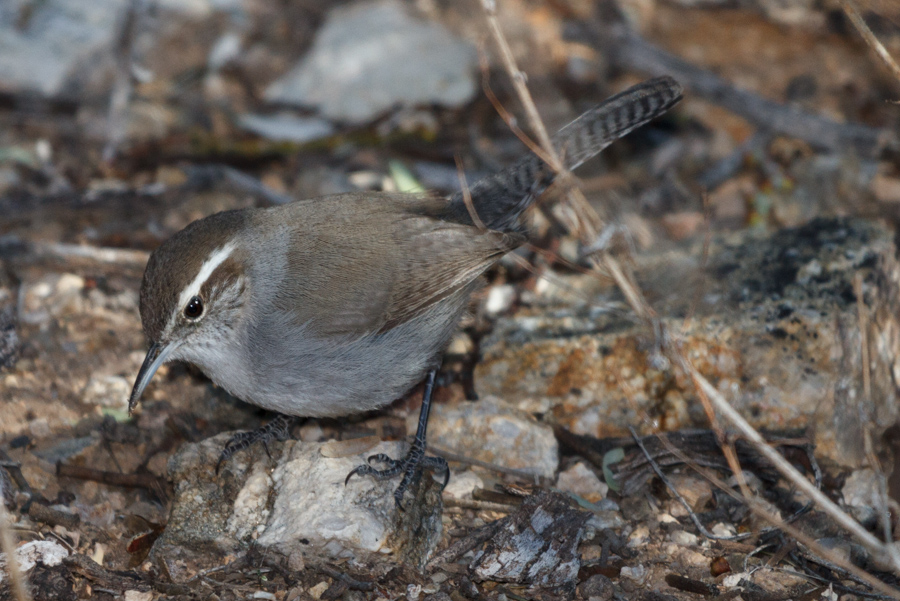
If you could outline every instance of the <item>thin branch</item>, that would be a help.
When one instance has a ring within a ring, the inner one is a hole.
[[[23,577],[20,570],[15,546],[9,526],[10,522],[10,516],[2,499],[3,494],[0,494],[0,547],[6,556],[6,569],[10,577],[10,584],[16,601],[30,601],[31,599],[29,592],[25,586]]]
[[[430,443],[426,446],[430,452],[449,461],[480,467],[492,471],[521,478],[527,480],[536,480],[540,478],[539,474],[526,470],[511,468],[471,458],[455,452],[435,446]]]
[[[882,44],[867,25],[860,14],[858,8],[853,0],[840,0],[841,5],[850,20],[866,42],[897,80],[900,82],[900,68]]]
[[[472,499],[460,499],[447,496],[449,497],[443,499],[443,504],[448,507],[458,507],[468,509],[506,513],[513,513],[518,506]]]
[[[459,156],[454,156],[455,160],[461,191],[466,208],[473,223],[478,229],[483,230],[487,229],[483,221],[481,220],[473,203],[463,167],[462,162]]]
[[[733,408],[710,382],[691,365],[684,365],[697,388],[703,391],[718,411],[728,419],[753,445],[756,450],[768,459],[781,474],[817,503],[820,509],[831,517],[842,527],[849,532],[873,552],[884,558],[886,551],[882,542],[851,517],[844,512],[822,492],[816,488],[779,453],[769,445],[755,429]]]

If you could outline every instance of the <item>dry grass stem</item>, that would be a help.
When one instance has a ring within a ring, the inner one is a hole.
[[[471,219],[476,227],[481,230],[487,229],[484,223],[480,218],[474,206],[466,179],[462,163],[459,156],[454,156],[457,169],[457,173],[460,184],[464,202]]]
[[[777,451],[770,446],[763,438],[725,399],[711,383],[692,366],[688,365],[689,372],[697,389],[703,391],[718,411],[726,417],[753,445],[757,451],[767,458],[780,473],[809,497],[814,500],[819,508],[831,517],[843,528],[849,532],[882,560],[887,552],[884,544],[855,520],[844,512],[823,493],[814,486]],[[900,567],[894,566],[899,572]]]
[[[530,471],[506,467],[472,458],[463,455],[455,452],[428,444],[427,449],[432,453],[447,460],[468,465],[482,468],[491,471],[520,478],[527,481],[536,481],[540,479],[540,476]]]
[[[6,564],[6,570],[9,575],[11,588],[16,601],[30,601],[31,597],[26,587],[18,565],[16,550],[12,534],[9,527],[10,521],[10,516],[3,501],[2,489],[0,491],[0,548],[5,554],[7,559]]]
[[[867,584],[875,590],[896,599],[900,599],[900,591],[881,581],[852,563],[846,558],[833,550],[826,548],[794,526],[788,523],[773,513],[756,499],[752,497],[741,497],[724,482],[708,470],[701,467],[694,462],[679,449],[670,443],[665,437],[661,435],[660,439],[670,451],[693,469],[717,488],[735,499],[747,504],[750,510],[756,515],[776,528],[781,530],[804,545],[819,557],[823,557],[836,566],[849,573],[860,582]],[[720,542],[730,542],[725,539],[719,539]]]
[[[841,5],[850,20],[870,47],[881,60],[896,79],[900,82],[900,67],[887,51],[865,22],[859,12],[854,0],[840,0]]]

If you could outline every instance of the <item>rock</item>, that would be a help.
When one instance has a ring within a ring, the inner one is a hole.
[[[850,474],[841,490],[844,502],[854,517],[863,524],[872,523],[877,516],[878,512],[883,510],[886,499],[879,499],[878,482],[879,475],[871,467],[857,470]]]
[[[469,568],[477,579],[522,584],[540,587],[574,586],[581,563],[577,548],[583,538],[586,524],[590,517],[589,513],[573,509],[564,496],[558,493],[544,492],[527,498],[498,533],[488,543],[485,549],[477,554]]]
[[[668,474],[667,478],[669,482],[675,489],[684,501],[688,504],[692,511],[699,512],[703,510],[706,505],[712,498],[712,488],[710,484],[706,479],[689,474]],[[678,513],[672,513],[679,517],[688,514],[679,501],[673,498],[672,501],[672,506],[679,509]]]
[[[16,92],[37,92],[48,97],[61,95],[73,81],[97,66],[97,57],[103,53],[110,55],[120,22],[129,4],[128,0],[93,0],[89,3],[78,0],[49,0],[31,5],[30,12],[25,10],[27,3],[18,1],[0,3],[0,90]]]
[[[507,312],[512,306],[516,297],[516,290],[514,286],[507,284],[493,286],[488,292],[487,297],[484,303],[484,310],[487,316],[494,317]]]
[[[700,372],[710,380],[755,427],[775,431],[798,427],[815,432],[817,452],[844,466],[858,466],[865,461],[863,428],[871,426],[876,437],[899,418],[895,374],[900,372],[900,323],[895,310],[900,300],[900,277],[892,231],[875,222],[851,219],[818,219],[802,226],[764,235],[747,230],[713,239],[709,253],[709,265],[701,272],[699,245],[680,256],[674,252],[636,257],[641,287],[650,298],[660,299],[654,306],[666,327],[681,338],[683,350]],[[576,433],[599,437],[628,435],[627,427],[641,425],[640,411],[665,430],[708,425],[689,380],[674,372],[655,351],[651,333],[643,326],[624,323],[619,315],[585,307],[528,308],[499,319],[493,332],[481,342],[483,360],[474,370],[478,393],[500,397],[527,411],[549,413],[564,427]],[[862,278],[870,372],[871,396],[863,389],[860,321],[854,284],[856,276]],[[615,298],[613,292],[598,289],[594,294],[597,306]],[[686,326],[683,316],[691,312],[693,317]]]
[[[254,543],[290,558],[298,553],[307,558],[351,558],[359,562],[375,557],[422,566],[441,539],[440,485],[430,478],[423,478],[419,486],[407,493],[405,511],[399,511],[392,496],[398,479],[381,481],[357,476],[344,485],[347,474],[376,452],[398,457],[406,450],[400,443],[383,443],[362,454],[326,459],[321,453],[324,444],[293,441],[269,443],[270,459],[261,444],[238,453],[224,464],[219,475],[215,475],[218,457],[229,435],[223,434],[199,443],[185,445],[169,462],[169,476],[177,485],[167,526],[153,547],[151,558],[164,563],[175,580],[183,580],[202,568],[193,558],[201,556],[216,562],[223,555],[238,552]]]
[[[471,458],[529,472],[546,477],[554,477],[558,464],[558,444],[551,427],[538,422],[527,414],[495,397],[484,397],[476,402],[465,402],[452,406],[438,404],[432,407],[429,423],[428,441],[436,446],[462,453]],[[411,415],[411,431],[415,430],[416,415]]]
[[[25,543],[17,547],[15,553],[19,566],[20,571],[24,573],[29,571],[39,564],[49,567],[61,564],[64,559],[69,556],[69,551],[57,542],[51,540],[43,541],[38,540]],[[6,577],[6,564],[8,560],[6,554],[0,553],[0,584]]]
[[[615,587],[612,581],[606,576],[599,574],[595,574],[577,586],[580,598],[591,601],[597,600],[600,601],[608,601],[613,598],[615,591]]]
[[[19,291],[18,316],[20,321],[32,325],[42,325],[47,323],[53,318],[59,318],[70,314],[82,312],[84,308],[84,298],[82,293],[86,282],[82,277],[72,274],[48,274],[34,281],[23,283]]]
[[[458,106],[468,102],[476,91],[475,71],[477,54],[473,46],[457,38],[440,25],[412,17],[403,3],[396,0],[383,0],[375,2],[358,3],[332,10],[320,30],[307,56],[291,71],[268,88],[265,97],[269,102],[315,108],[326,118],[357,124],[369,122],[380,114],[398,105],[437,104],[444,106]]]
[[[320,118],[295,116],[287,113],[281,113],[274,115],[267,115],[247,114],[240,117],[239,122],[240,126],[258,135],[271,140],[292,142],[300,144],[328,137],[334,133],[334,127],[329,122]]]
[[[574,494],[592,503],[596,503],[602,500],[606,495],[609,489],[608,485],[600,480],[593,471],[582,462],[579,462],[568,469],[560,473],[557,480],[557,486],[560,490]]]
[[[669,540],[681,546],[696,546],[699,542],[699,537],[695,534],[682,530],[675,530],[669,534]]]
[[[91,377],[82,395],[82,402],[103,407],[125,409],[131,389],[131,383],[122,376],[106,376],[96,375]]]
[[[443,493],[456,498],[472,498],[473,494],[475,490],[484,488],[484,483],[480,477],[471,470],[467,470],[459,474],[454,473],[451,478]]]

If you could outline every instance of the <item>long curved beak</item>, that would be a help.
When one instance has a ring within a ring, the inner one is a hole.
[[[129,414],[131,414],[139,401],[144,390],[160,366],[164,363],[175,348],[177,344],[171,343],[164,345],[156,343],[152,343],[138,373],[133,389],[129,398],[128,406]]]

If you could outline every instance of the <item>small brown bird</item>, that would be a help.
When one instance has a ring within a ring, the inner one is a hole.
[[[416,437],[406,457],[398,461],[382,455],[369,458],[388,466],[380,470],[366,464],[350,473],[385,478],[404,473],[394,496],[399,504],[405,490],[424,467],[447,470],[444,460],[425,456],[426,429],[437,367],[481,274],[526,239],[520,216],[556,176],[538,157],[530,153],[505,170],[475,183],[469,191],[472,207],[485,227],[476,226],[461,192],[444,199],[433,195],[357,192],[299,201],[276,207],[227,211],[196,221],[164,243],[150,256],[141,287],[140,312],[150,346],[130,396],[129,409],[133,409],[158,367],[171,359],[195,364],[216,383],[240,399],[282,414],[263,428],[236,436],[224,447],[223,459],[254,441],[284,435],[293,417],[336,417],[380,408],[401,397],[424,379],[426,384]],[[607,100],[560,130],[553,139],[567,168],[572,170],[616,140],[670,109],[682,96],[682,87],[668,76],[643,82]]]

